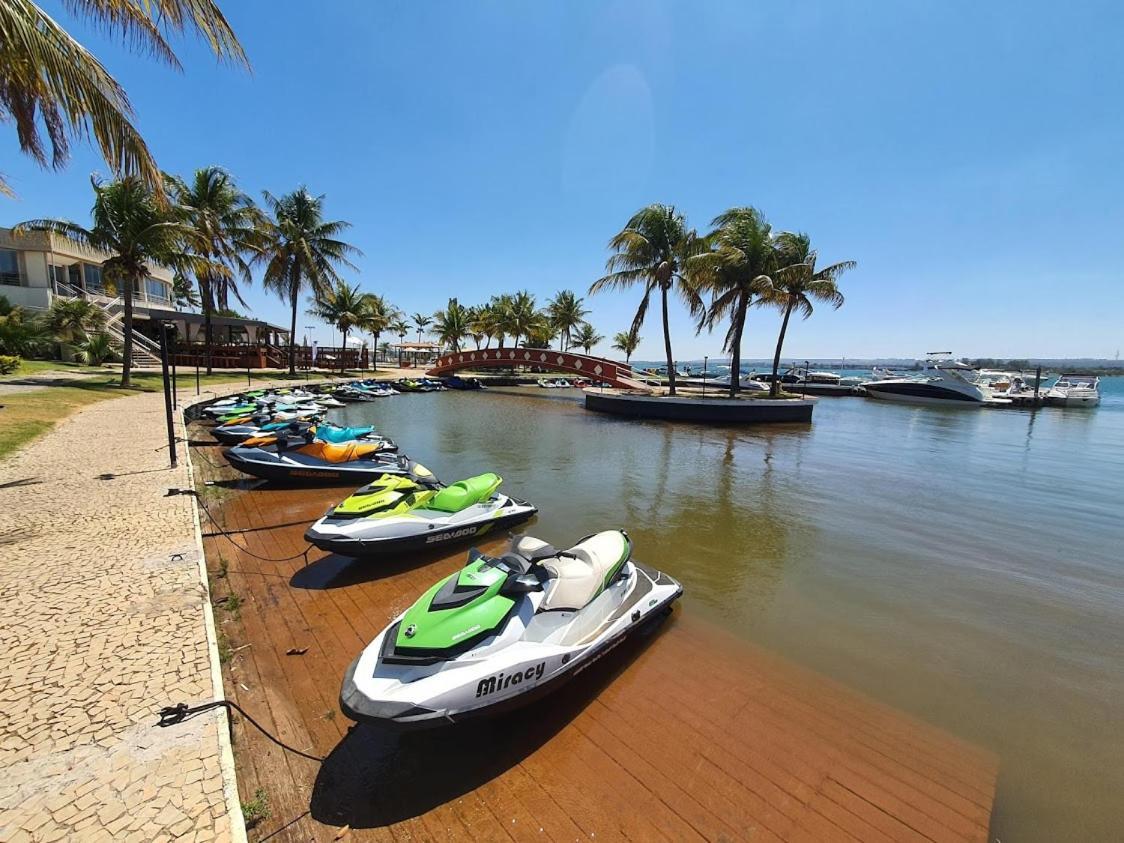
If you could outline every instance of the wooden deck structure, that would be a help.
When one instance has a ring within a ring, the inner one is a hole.
[[[239,550],[204,521],[204,536],[215,601],[233,592],[242,602],[236,613],[218,608],[215,617],[233,655],[224,669],[227,693],[282,740],[326,759],[322,765],[281,750],[238,718],[233,730],[241,799],[249,802],[260,788],[266,796],[270,816],[250,829],[250,840],[590,840],[987,841],[996,782],[997,760],[986,752],[826,679],[785,662],[687,614],[680,606],[653,636],[620,647],[552,697],[490,722],[395,737],[370,726],[355,726],[337,710],[338,689],[345,667],[382,627],[436,579],[462,565],[463,551],[394,563],[359,563],[313,550],[306,561],[265,562]],[[305,526],[349,490],[280,490],[264,488],[202,498],[242,545],[258,556],[278,558],[301,553]],[[232,478],[216,447],[195,449],[195,464],[203,477]]]

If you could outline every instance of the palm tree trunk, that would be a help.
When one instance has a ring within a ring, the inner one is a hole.
[[[793,305],[790,301],[785,309],[774,357],[772,371],[772,381],[770,389],[770,393],[771,397],[779,397],[780,387],[778,376],[780,358],[782,353],[782,349]]]
[[[124,287],[122,294],[124,310],[123,319],[123,346],[121,387],[131,387],[131,377],[133,342],[133,278],[131,274],[126,273],[120,282]]]
[[[666,286],[661,285],[662,320],[667,368],[669,381],[669,396],[676,396],[676,376],[670,335],[668,311],[668,290]]]
[[[209,279],[205,280],[201,279],[203,288],[202,294],[204,313],[205,337],[205,355],[206,373],[209,375],[213,373],[213,325],[212,321],[214,306],[214,289]]]
[[[297,322],[297,316],[299,289],[299,277],[295,266],[290,271],[290,292],[292,309],[291,316],[291,330],[289,344],[289,372],[290,376],[296,376],[296,353],[295,334]]]
[[[740,388],[740,352],[746,312],[749,302],[749,296],[743,292],[739,297],[737,310],[735,314],[736,325],[731,344],[731,378],[729,394],[730,398],[735,398]]]

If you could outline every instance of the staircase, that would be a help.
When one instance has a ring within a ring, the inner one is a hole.
[[[87,293],[64,282],[54,282],[55,294],[66,297],[83,298],[100,308],[105,314],[104,330],[109,335],[111,344],[117,354],[123,356],[125,339],[123,326],[124,304],[120,297],[111,297]],[[160,345],[134,329],[133,334],[132,363],[136,366],[147,367],[161,367]]]

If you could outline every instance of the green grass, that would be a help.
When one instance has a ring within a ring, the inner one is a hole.
[[[40,360],[30,360],[22,359],[16,372],[0,377],[0,382],[19,379],[34,375],[39,375],[44,373],[81,374],[108,374],[109,370],[99,367],[94,367],[58,361]]]
[[[270,817],[269,801],[265,789],[257,788],[251,801],[241,803],[241,807],[247,829],[251,829]]]

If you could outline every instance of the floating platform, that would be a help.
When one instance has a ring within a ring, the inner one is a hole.
[[[270,812],[253,830],[254,838],[277,841],[514,840],[719,840],[986,843],[997,779],[994,755],[815,673],[793,665],[694,616],[689,593],[655,634],[620,645],[550,698],[490,721],[406,736],[351,722],[338,711],[338,690],[346,666],[389,620],[439,578],[460,568],[466,551],[408,556],[372,565],[313,550],[303,559],[303,529],[344,491],[256,489],[229,495],[215,512],[245,551],[203,526],[206,554],[218,598],[232,592],[242,597],[239,613],[221,612],[220,627],[231,656],[224,670],[225,693],[288,744],[326,758],[324,765],[284,752],[237,716],[232,728],[241,801],[251,801],[259,787],[268,797]],[[195,463],[201,480],[228,477],[214,447]],[[483,552],[498,552],[502,539],[481,543]],[[658,552],[650,548],[646,558],[659,565]]]
[[[807,423],[811,421],[815,401],[810,399],[768,399],[746,398],[742,399],[691,397],[674,397],[602,392],[585,390],[585,406],[587,410],[638,419],[685,421],[703,423],[730,424]]]

